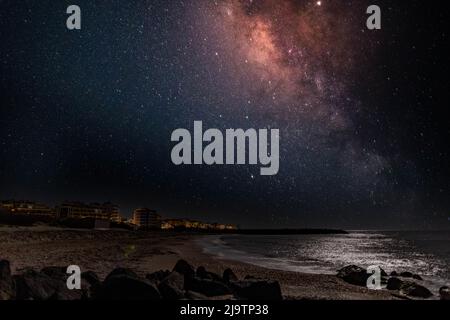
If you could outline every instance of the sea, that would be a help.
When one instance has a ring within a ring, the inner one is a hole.
[[[307,273],[326,274],[336,274],[337,270],[347,265],[357,265],[362,267],[379,266],[389,273],[393,271],[409,271],[419,275],[424,279],[423,284],[436,293],[442,285],[450,285],[450,230],[448,231],[351,231],[347,234],[323,235],[231,235],[209,236],[205,239],[199,240],[199,244],[203,247],[204,252],[229,260],[234,260],[269,268],[274,269]]]

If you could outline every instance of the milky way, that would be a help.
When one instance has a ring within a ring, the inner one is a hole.
[[[287,187],[302,192],[324,192],[321,180],[331,180],[358,198],[362,196],[372,200],[378,188],[389,188],[389,183],[382,174],[389,169],[389,162],[381,156],[360,146],[356,128],[352,122],[351,113],[358,113],[361,102],[351,93],[350,87],[357,81],[358,70],[362,65],[366,71],[371,69],[369,55],[374,53],[373,42],[361,40],[360,33],[364,32],[360,19],[354,19],[361,7],[350,7],[324,2],[320,6],[314,1],[219,1],[206,4],[202,10],[206,25],[215,25],[208,37],[221,39],[218,52],[210,53],[217,55],[218,63],[227,75],[223,78],[227,81],[233,95],[244,97],[231,112],[242,117],[252,116],[247,125],[273,125],[282,128],[281,147],[285,150],[281,164],[290,178],[286,179],[281,178],[272,182],[283,189]],[[313,185],[309,191],[309,182]]]

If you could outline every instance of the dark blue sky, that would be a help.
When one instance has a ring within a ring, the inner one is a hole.
[[[445,12],[440,6],[411,1],[407,4],[391,1],[379,1],[382,12],[382,31],[370,31],[365,28],[367,1],[323,1],[320,7],[313,1],[89,1],[81,0],[82,30],[69,32],[65,26],[67,4],[55,1],[0,1],[1,58],[0,63],[0,197],[39,200],[53,204],[66,200],[117,202],[128,215],[134,207],[149,206],[169,217],[190,217],[211,221],[234,222],[246,227],[431,228],[448,226],[450,198],[448,159],[449,123],[444,106],[448,105],[448,65],[443,46],[449,39],[444,30]],[[259,176],[259,166],[174,166],[170,159],[170,135],[177,127],[192,129],[194,120],[201,120],[206,128],[280,128],[280,173],[275,176]]]

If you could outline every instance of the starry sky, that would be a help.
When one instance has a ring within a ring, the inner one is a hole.
[[[305,0],[89,1],[24,1],[0,0],[0,197],[43,201],[53,205],[65,200],[96,201],[113,201],[121,206],[123,213],[130,215],[133,208],[147,206],[156,209],[165,217],[184,217],[237,224],[246,228],[315,227],[403,229],[450,228],[450,196],[448,92],[448,34],[445,28],[448,15],[440,0],[432,4],[424,1]],[[172,131],[178,128],[192,129],[194,120],[202,120],[204,128],[280,128],[280,172],[274,176],[260,176],[258,166],[175,166],[170,159]],[[71,4],[80,5],[82,14],[82,30],[66,30],[66,7]],[[368,30],[366,8],[372,4],[380,5],[382,12],[382,30]]]

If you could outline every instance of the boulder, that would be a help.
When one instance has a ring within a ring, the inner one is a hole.
[[[224,270],[223,275],[223,279],[225,282],[238,281],[238,278],[230,268]]]
[[[440,296],[440,300],[446,300],[446,301],[450,300],[450,288],[446,286],[444,286],[440,288],[439,292]]]
[[[97,287],[93,294],[93,299],[104,300],[158,300],[162,298],[156,286],[149,281],[134,276],[129,274],[120,274],[112,275],[110,274],[101,285]]]
[[[401,277],[408,278],[412,278],[413,276],[414,275],[410,272],[406,271],[402,272],[398,275]]]
[[[184,275],[183,275],[175,271],[171,273],[158,284],[158,288],[161,294],[164,299],[175,300],[180,299],[184,297]]]
[[[403,283],[403,281],[402,280],[395,277],[392,277],[388,279],[387,285],[387,289],[390,290],[399,290],[401,287]]]
[[[201,266],[197,268],[196,272],[196,276],[202,279],[206,279],[213,280],[221,282],[223,281],[223,278],[219,275],[212,272],[207,271],[203,266]]]
[[[277,281],[260,280],[252,279],[245,280],[232,282],[232,288],[236,296],[242,299],[257,300],[281,300],[283,299],[280,286]]]
[[[51,267],[46,267],[41,270],[41,274],[42,273],[48,276],[53,279],[61,281],[66,281],[68,276],[67,272],[66,274],[67,268],[68,267],[54,266],[49,266]]]
[[[337,276],[338,277],[342,279],[346,282],[352,284],[366,287],[367,285],[367,279],[371,276],[367,273],[366,269],[364,269],[355,265],[349,265],[339,270]]]
[[[16,298],[19,300],[48,300],[52,298],[62,287],[62,283],[59,281],[54,279],[43,273],[38,272],[33,270],[28,270],[22,274],[14,276],[16,287]]]
[[[105,282],[109,277],[118,276],[127,276],[133,278],[138,278],[138,276],[135,272],[130,269],[126,268],[115,268],[114,270],[109,273],[105,279]]]
[[[15,286],[13,278],[11,274],[11,271],[9,261],[4,260],[0,260],[0,300],[9,300],[14,299],[15,295]]]
[[[202,279],[197,277],[193,277],[188,283],[185,283],[185,289],[192,291],[197,292],[209,297],[226,295],[232,293],[229,287],[225,283],[214,280],[208,279]]]
[[[191,291],[186,291],[185,298],[191,300],[207,300],[210,299],[206,296],[200,293]]]
[[[101,282],[98,276],[95,272],[91,271],[86,271],[81,274],[81,278],[90,286],[98,285]]]
[[[420,275],[414,274],[413,274],[412,278],[418,280],[422,281],[423,279]]]
[[[386,271],[382,268],[380,266],[380,272],[382,277],[387,277],[388,275]]]
[[[161,270],[153,273],[149,274],[146,275],[146,279],[156,284],[158,284],[171,273],[170,271],[166,270]]]
[[[397,276],[405,278],[412,278],[418,280],[423,280],[421,276],[417,274],[412,274],[414,273],[406,271],[399,273],[393,271],[391,274],[391,276]]]
[[[185,278],[192,278],[195,276],[195,272],[194,267],[189,264],[189,263],[182,259],[180,259],[176,264],[173,269],[173,271],[175,271],[185,276]]]
[[[87,300],[91,299],[93,297],[95,290],[96,290],[101,286],[101,282],[98,276],[95,272],[91,271],[86,271],[81,274],[81,281],[82,299]]]
[[[429,298],[434,295],[426,288],[413,282],[404,282],[400,288],[400,292],[408,296],[422,298]]]
[[[48,299],[51,300],[67,300],[65,301],[72,300],[80,300],[85,298],[85,293],[83,290],[79,290],[75,289],[74,290],[70,290],[66,288],[60,288],[56,290],[56,292]]]
[[[83,296],[83,291],[75,289],[73,290],[68,289],[66,281],[67,274],[62,272],[66,268],[58,267],[50,267],[42,269],[44,271],[38,272],[30,269],[19,275],[14,276],[14,280],[16,285],[16,300],[80,300]]]

